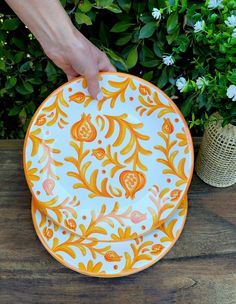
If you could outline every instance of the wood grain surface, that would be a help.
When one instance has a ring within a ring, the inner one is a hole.
[[[169,253],[159,262],[143,272],[126,277],[111,279],[103,279],[87,277],[64,267],[51,257],[38,240],[32,224],[30,209],[30,201],[31,197],[24,178],[22,163],[22,141],[9,141],[1,140],[0,145],[0,304],[38,303],[57,304],[68,304],[72,303],[87,304],[100,303],[104,304],[129,303],[142,304],[146,303],[161,304],[175,303],[184,304],[236,304],[236,186],[222,189],[214,188],[203,183],[195,174],[189,191],[189,212],[184,230],[179,240]],[[195,145],[199,144],[198,138]]]

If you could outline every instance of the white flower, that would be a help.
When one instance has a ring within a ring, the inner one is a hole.
[[[222,8],[224,7],[222,3],[222,0],[210,0],[208,3],[208,9],[212,10],[213,9],[218,8]]]
[[[236,38],[236,27],[233,31],[232,36],[234,38]]]
[[[205,77],[198,77],[196,81],[196,86],[197,84],[198,89],[202,89],[203,87],[208,85],[208,82]]]
[[[158,20],[161,19],[161,11],[159,9],[155,8],[153,8],[152,13],[153,18]]]
[[[230,85],[227,90],[227,97],[231,99],[233,100],[231,101],[236,101],[236,86],[234,85]]]
[[[205,28],[205,21],[204,20],[202,21],[197,21],[194,25],[194,32],[197,32],[195,33],[199,32]]]
[[[183,92],[187,85],[187,80],[183,77],[181,77],[177,79],[176,84],[177,87],[180,92]]]
[[[225,24],[229,26],[230,27],[236,27],[236,16],[232,15],[233,16],[228,17],[226,21],[225,20]]]
[[[169,66],[169,65],[173,65],[174,64],[174,60],[172,56],[170,54],[169,56],[165,56],[161,57],[163,58],[163,63]]]

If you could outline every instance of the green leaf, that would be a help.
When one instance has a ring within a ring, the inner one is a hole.
[[[123,68],[123,69],[128,70],[125,60],[120,56],[110,49],[105,49],[105,51],[107,54],[113,61],[118,62],[120,63]]]
[[[140,15],[140,20],[145,23],[149,23],[149,22],[153,21],[153,17],[149,14],[151,13],[148,13]]]
[[[176,25],[178,26],[172,31],[172,33],[166,36],[167,41],[169,45],[176,40],[176,37],[178,37],[180,29],[180,25]]]
[[[139,14],[143,12],[146,6],[146,2],[148,1],[139,0],[135,0],[134,2],[133,0],[133,7],[135,11]]]
[[[83,13],[77,12],[75,13],[75,17],[77,24],[81,25],[80,24],[92,25],[92,22],[89,16]]]
[[[27,45],[24,40],[25,39],[20,38],[22,39],[16,38],[15,35],[12,39],[12,42],[21,50],[26,50],[27,46]]]
[[[128,69],[133,68],[136,64],[138,59],[138,55],[137,48],[139,46],[137,46],[131,50],[128,55],[127,60],[127,65]]]
[[[45,71],[47,75],[48,80],[51,81],[55,81],[57,77],[57,70],[56,70],[54,65],[53,65],[49,60],[45,69]]]
[[[106,9],[113,12],[114,13],[122,13],[122,11],[119,7],[119,6],[113,3],[113,4],[110,5],[105,7],[105,9]]]
[[[110,35],[108,27],[105,25],[103,21],[101,21],[100,24],[99,33],[99,37],[102,43],[107,47],[109,46],[110,42]]]
[[[89,0],[82,0],[84,1],[79,1],[79,3],[78,7],[81,12],[86,13],[90,11],[92,7],[92,5]]]
[[[33,65],[32,61],[28,61],[24,63],[20,66],[19,72],[22,73],[29,70],[33,67]]]
[[[27,116],[25,109],[24,107],[20,112],[19,114],[19,118],[23,119],[21,118],[25,119]]]
[[[112,4],[113,2],[113,0],[96,0],[96,6],[101,7],[106,7]]]
[[[141,64],[142,66],[147,67],[153,67],[157,66],[162,62],[159,60],[145,60],[147,61],[142,61]]]
[[[19,27],[20,23],[20,20],[17,18],[11,18],[13,19],[8,19],[4,21],[1,27],[2,30],[9,30],[7,31],[15,30]]]
[[[14,58],[14,62],[17,63],[18,63],[24,58],[25,52],[21,51],[19,52],[17,52]]]
[[[0,70],[5,71],[6,68],[5,63],[4,61],[0,59]]]
[[[185,117],[188,116],[191,111],[193,105],[195,101],[195,96],[192,95],[188,97],[184,102],[181,107],[181,111],[182,113]]]
[[[158,78],[157,85],[159,88],[162,88],[166,85],[168,81],[167,68],[165,67],[162,71],[161,76]]]
[[[139,36],[139,40],[140,39],[148,38],[152,36],[157,27],[157,23],[155,22],[150,22],[146,24],[141,28]]]
[[[32,101],[28,103],[25,107],[27,113],[31,115],[34,114],[36,107],[35,103]]]
[[[34,85],[41,85],[43,82],[43,80],[39,78],[31,78],[33,79],[28,79],[28,81]]]
[[[128,33],[123,33],[125,34],[121,34],[120,38],[116,40],[118,41],[115,42],[115,44],[120,46],[124,45],[130,41],[132,37],[132,34]]]
[[[131,1],[129,0],[117,0],[117,1],[119,5],[124,11],[128,13],[131,7]]]
[[[32,85],[29,83],[24,82],[24,83],[17,84],[15,88],[16,88],[17,92],[23,95],[27,95],[32,93],[34,91]]]
[[[13,109],[12,107],[8,113],[8,116],[14,116],[18,115],[22,108],[21,106],[16,106],[18,105],[14,106]]]
[[[179,12],[179,13],[183,13],[187,8],[187,0],[180,0],[182,8],[181,9]]]
[[[178,24],[178,13],[176,12],[174,13],[173,13],[168,17],[167,22],[167,30],[168,34],[172,34],[173,30],[175,29]]]
[[[159,45],[157,41],[155,41],[153,45],[153,49],[155,54],[157,57],[162,58],[163,57],[163,53],[162,50],[161,50]]]
[[[117,33],[126,31],[129,28],[133,25],[135,24],[125,21],[121,21],[117,23],[111,28],[111,30],[109,31]]]
[[[150,72],[145,73],[142,78],[148,81],[151,81],[153,77],[153,71],[148,71]]]
[[[206,94],[201,94],[198,96],[199,108],[200,110],[201,108],[206,106],[207,102],[207,98]]]
[[[13,77],[8,78],[6,82],[5,87],[6,89],[10,89],[14,87],[15,86],[17,82],[17,78],[15,76],[11,76]]]

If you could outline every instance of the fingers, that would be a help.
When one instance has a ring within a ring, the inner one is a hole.
[[[64,68],[64,71],[67,76],[68,81],[69,81],[78,76],[80,75],[71,67],[72,68]]]
[[[84,75],[87,81],[88,86],[88,90],[90,94],[93,98],[99,100],[103,98],[102,93],[99,87],[98,76],[98,71],[94,66],[93,69],[90,70]]]
[[[108,58],[105,54],[106,53],[101,52],[101,55],[98,62],[98,69],[99,71],[108,72],[116,72],[116,68],[111,64],[109,59]]]

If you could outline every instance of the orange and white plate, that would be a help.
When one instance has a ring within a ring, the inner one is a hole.
[[[139,237],[133,240],[129,240],[117,242],[99,242],[95,240],[87,240],[72,233],[64,229],[56,224],[37,208],[37,204],[32,200],[32,216],[36,232],[40,240],[46,249],[54,258],[67,267],[73,270],[87,275],[107,278],[131,275],[149,267],[162,258],[173,246],[182,232],[186,218],[187,212],[187,199],[185,196],[178,208],[170,218],[158,228],[148,234]]]
[[[78,78],[58,88],[40,105],[29,126],[25,140],[24,149],[24,168],[27,181],[38,208],[56,223],[83,237],[103,241],[115,241],[119,239],[133,239],[150,231],[162,224],[175,211],[183,197],[187,192],[191,180],[193,169],[193,151],[192,142],[189,130],[185,121],[177,107],[163,92],[153,85],[139,78],[127,74],[117,73],[100,73],[99,79],[104,97],[99,101],[92,99],[88,93],[86,81],[82,78]]]

